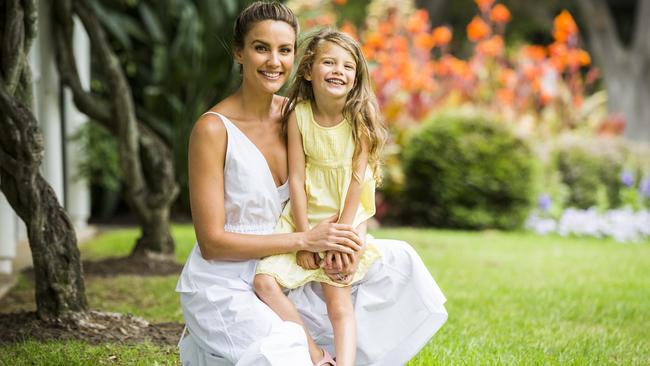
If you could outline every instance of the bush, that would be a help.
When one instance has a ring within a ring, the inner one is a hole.
[[[438,116],[424,126],[420,132],[412,138],[405,148],[404,157],[405,183],[404,197],[409,219],[414,224],[473,229],[492,228],[512,229],[521,226],[527,216],[532,203],[533,191],[534,160],[529,146],[499,122],[480,115],[443,114]]]
[[[555,147],[553,163],[560,174],[562,182],[569,188],[567,207],[574,207],[585,209],[596,206],[604,209],[617,207],[621,206],[620,192],[623,187],[621,175],[630,154],[628,150],[622,141],[610,138],[581,138],[573,136],[564,136]]]

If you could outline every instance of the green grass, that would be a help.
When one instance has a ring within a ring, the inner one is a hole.
[[[377,237],[402,239],[411,243],[420,254],[448,299],[449,320],[432,340],[408,365],[539,365],[650,365],[650,243],[630,245],[606,240],[533,236],[526,233],[464,232],[405,229],[382,229],[374,232]],[[127,346],[117,345],[91,346],[76,342],[26,343],[0,347],[0,365],[55,365],[116,364],[153,365],[178,364],[174,347],[162,348],[148,344]],[[120,276],[109,279],[92,278],[86,281],[87,294],[91,308],[136,314],[154,322],[182,320],[175,288],[176,276],[142,278],[131,276]],[[94,259],[128,254],[137,234],[136,229],[106,232],[82,247],[83,257]],[[177,259],[182,262],[193,245],[194,235],[191,226],[175,226],[172,231],[177,241]],[[11,295],[19,299],[33,297],[33,284],[21,278]],[[33,305],[12,304],[8,311],[24,308],[33,309]]]

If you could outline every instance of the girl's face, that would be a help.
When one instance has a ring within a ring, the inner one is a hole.
[[[311,69],[305,74],[305,79],[311,81],[314,94],[317,98],[331,98],[336,100],[345,99],[354,86],[356,71],[356,62],[352,54],[342,47],[335,43],[326,41],[318,46]]]
[[[284,21],[264,20],[254,24],[244,38],[244,47],[235,50],[235,60],[242,65],[243,83],[261,91],[272,93],[277,92],[287,80],[290,74],[295,55],[294,47],[296,36],[292,27]]]

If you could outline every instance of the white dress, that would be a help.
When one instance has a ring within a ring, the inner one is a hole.
[[[295,323],[283,321],[254,294],[252,285],[258,260],[236,261],[204,260],[196,244],[188,257],[175,290],[181,294],[181,304],[188,332],[182,336],[179,343],[181,360],[184,366],[223,365],[252,366],[276,365],[311,366],[306,339],[302,328]],[[358,345],[356,365],[391,366],[404,364],[424,346],[447,319],[447,313],[443,305],[446,299],[415,251],[403,241],[372,239],[383,256],[373,265],[364,279],[352,287],[353,298],[358,330]],[[271,234],[276,223],[289,196],[288,183],[277,188],[264,156],[235,125],[222,115],[218,115],[226,127],[228,138],[224,169],[225,231],[252,234]],[[296,306],[316,342],[334,354],[333,334],[319,283],[312,283],[288,292],[288,296]]]

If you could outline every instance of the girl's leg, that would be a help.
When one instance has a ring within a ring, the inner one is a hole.
[[[356,355],[356,321],[353,309],[350,286],[344,287],[337,287],[322,283],[323,291],[327,307],[328,313],[334,332],[334,341],[336,352],[336,358],[337,366],[354,366]]]
[[[322,359],[324,355],[322,349],[315,343],[306,327],[294,305],[282,291],[281,287],[273,276],[262,274],[256,274],[254,281],[254,286],[255,292],[260,299],[266,304],[284,321],[292,321],[302,326],[305,331],[307,338],[311,360],[315,363]]]

